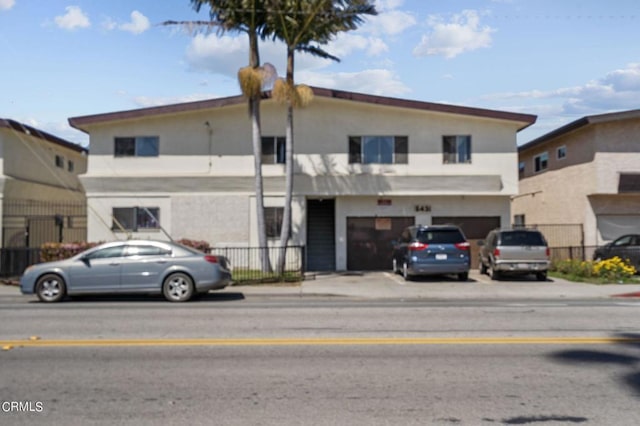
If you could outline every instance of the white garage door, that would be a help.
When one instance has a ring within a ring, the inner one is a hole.
[[[640,234],[640,215],[598,215],[597,218],[598,229],[602,242],[608,242],[614,240],[619,237],[626,234]]]

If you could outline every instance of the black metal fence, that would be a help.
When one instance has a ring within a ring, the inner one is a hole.
[[[40,262],[40,248],[2,248],[0,251],[0,278],[12,278],[21,276],[25,269],[29,266]]]
[[[234,282],[240,283],[251,282],[268,282],[291,281],[298,281],[302,280],[305,270],[305,246],[289,246],[286,250],[284,269],[280,272],[277,271],[277,263],[280,258],[281,252],[280,247],[269,247],[265,248],[255,247],[226,247],[222,248],[218,247],[209,249],[211,254],[220,255],[225,256],[230,262],[232,267]],[[270,266],[270,268],[265,268],[262,262],[263,253],[267,250]]]

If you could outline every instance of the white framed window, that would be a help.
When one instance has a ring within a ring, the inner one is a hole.
[[[533,161],[534,163],[534,171],[536,172],[540,172],[546,170],[548,167],[548,154],[549,153],[545,152],[534,157]]]
[[[557,159],[560,160],[565,159],[567,155],[567,150],[566,146],[562,146],[557,148]]]
[[[138,137],[115,137],[114,142],[114,157],[155,157],[159,156],[159,136],[140,136]]]
[[[443,136],[442,150],[443,154],[443,164],[458,164],[471,163],[471,135],[457,135],[455,136]]]
[[[267,236],[269,238],[279,238],[281,235],[282,226],[284,209],[283,207],[264,207],[265,219],[265,224]]]
[[[159,207],[114,207],[112,210],[112,229],[116,231],[136,231],[148,229],[152,230],[159,229],[160,211]]]
[[[348,138],[349,144],[349,164],[408,164],[408,136],[351,136]]]

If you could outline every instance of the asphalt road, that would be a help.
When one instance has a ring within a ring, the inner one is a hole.
[[[210,295],[194,303],[174,305],[155,298],[87,298],[50,306],[19,297],[0,297],[0,424],[136,424],[313,425],[488,424],[565,424],[640,425],[640,349],[639,302],[620,300],[492,300],[474,301],[382,300],[370,301],[347,298],[255,297],[229,293]]]

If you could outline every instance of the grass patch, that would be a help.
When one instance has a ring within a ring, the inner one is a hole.
[[[263,272],[259,270],[239,269],[234,269],[232,275],[234,285],[260,285],[267,284],[271,285],[292,286],[299,285],[303,278],[301,272],[285,272],[282,274]]]

